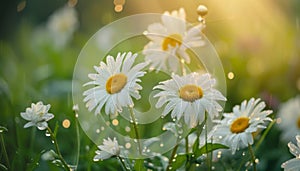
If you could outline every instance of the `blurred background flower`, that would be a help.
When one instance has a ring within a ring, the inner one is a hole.
[[[236,0],[225,1],[221,0],[154,0],[148,1],[132,0],[86,1],[68,0],[64,1],[12,0],[0,2],[0,110],[0,125],[8,128],[8,133],[3,132],[5,144],[7,145],[9,159],[12,170],[22,170],[35,168],[39,170],[56,170],[55,166],[48,162],[39,160],[43,148],[53,146],[47,137],[41,135],[36,142],[35,137],[44,133],[33,129],[23,129],[23,125],[27,122],[20,117],[20,113],[33,102],[41,100],[47,104],[51,104],[51,113],[55,113],[55,121],[51,120],[48,124],[53,127],[57,124],[60,128],[57,138],[61,145],[61,150],[67,161],[71,162],[75,159],[72,150],[75,145],[73,139],[75,132],[74,115],[72,111],[72,76],[77,57],[87,40],[100,28],[116,20],[126,16],[142,13],[161,13],[181,8],[185,8],[187,21],[198,24],[197,5],[205,4],[209,11],[206,17],[206,27],[203,32],[215,47],[222,61],[227,78],[227,99],[225,111],[229,111],[233,106],[250,97],[262,98],[274,112],[273,117],[277,117],[278,105],[298,95],[300,90],[300,1],[296,0],[281,1],[277,0],[246,0],[242,1]],[[281,163],[292,157],[285,142],[280,139],[282,133],[276,124],[267,136],[256,155],[259,159],[258,170],[280,170]],[[119,169],[114,160],[96,163],[92,161],[96,147],[82,131],[81,134],[81,152],[79,170]],[[106,38],[98,39],[102,42],[108,41],[114,34],[108,33]],[[67,120],[71,123],[67,126],[62,123]],[[0,157],[1,163],[5,163],[5,159]],[[225,163],[235,164],[233,160]],[[280,117],[282,121],[285,117]]]

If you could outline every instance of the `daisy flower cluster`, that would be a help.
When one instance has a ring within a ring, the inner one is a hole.
[[[138,102],[141,98],[140,92],[143,90],[141,78],[145,75],[147,70],[150,72],[153,70],[160,71],[166,71],[171,74],[171,78],[160,82],[152,88],[156,91],[153,97],[157,100],[154,107],[158,109],[163,109],[161,115],[163,118],[169,115],[175,123],[168,123],[173,126],[171,130],[174,134],[178,135],[176,128],[182,126],[178,123],[183,123],[190,129],[197,129],[198,134],[191,132],[186,136],[194,138],[186,138],[186,153],[196,152],[202,147],[208,144],[219,143],[216,148],[230,148],[233,154],[238,150],[247,147],[251,147],[254,143],[254,139],[253,135],[266,128],[268,124],[272,120],[269,116],[273,111],[264,109],[267,105],[259,99],[252,98],[248,101],[244,100],[241,104],[234,107],[232,112],[222,114],[223,108],[220,102],[224,102],[228,99],[216,88],[217,81],[210,73],[206,72],[202,73],[190,71],[189,73],[186,72],[191,59],[187,50],[196,47],[205,46],[202,30],[205,28],[205,23],[202,15],[200,24],[188,28],[186,21],[186,15],[184,9],[179,9],[178,11],[166,12],[161,16],[161,23],[154,23],[148,26],[147,31],[143,33],[149,39],[149,43],[145,46],[143,51],[144,59],[139,63],[135,63],[136,58],[140,59],[136,53],[128,52],[119,52],[116,57],[109,55],[106,58],[106,62],[101,61],[99,66],[94,66],[95,73],[88,74],[90,81],[84,84],[84,87],[89,86],[94,86],[84,91],[83,93],[85,105],[88,110],[96,115],[103,113],[107,115],[114,115],[121,112],[126,108],[130,109],[139,150],[143,149],[139,141],[139,131],[137,125],[134,120],[135,115],[133,111],[134,105],[133,97]],[[117,157],[123,165],[121,157],[122,148],[115,137],[112,141],[109,137],[103,141],[103,145],[98,146],[99,150],[96,151],[95,161],[107,159],[111,157]],[[176,145],[165,169],[171,170],[178,145]],[[200,137],[205,137],[205,143],[202,139],[200,144],[199,139],[202,129],[200,125],[205,127],[206,134]],[[209,134],[207,132],[208,119],[215,124]],[[201,15],[205,12],[201,7]],[[193,149],[189,149],[192,145]],[[139,155],[143,155],[141,151]]]
[[[262,130],[267,128],[269,123],[273,121],[270,116],[273,111],[265,109],[267,105],[260,99],[252,98],[244,101],[239,105],[234,106],[231,112],[224,113],[222,104],[228,100],[217,87],[217,80],[212,73],[202,71],[196,72],[189,67],[192,58],[188,51],[196,47],[201,47],[207,45],[202,32],[205,27],[204,16],[208,10],[202,6],[198,10],[200,23],[190,26],[186,21],[186,14],[183,8],[170,12],[165,12],[161,17],[161,22],[150,24],[144,34],[150,40],[144,47],[142,54],[135,53],[130,51],[120,52],[115,55],[108,55],[97,65],[93,67],[94,71],[85,77],[88,81],[84,82],[83,87],[82,100],[90,116],[99,117],[103,115],[118,117],[124,110],[129,111],[131,119],[130,123],[133,127],[140,157],[144,157],[148,145],[141,143],[138,125],[135,118],[135,108],[142,98],[143,85],[142,78],[151,71],[171,73],[168,79],[157,81],[148,94],[155,101],[154,108],[161,111],[161,118],[172,122],[167,122],[168,128],[163,130],[170,131],[176,135],[175,144],[169,158],[162,161],[163,170],[174,170],[185,167],[187,171],[194,165],[204,164],[198,159],[204,156],[209,160],[208,154],[217,149],[230,149],[233,155],[239,150],[248,147],[255,171],[255,158],[252,146],[258,138],[256,137]],[[65,161],[60,153],[56,139],[56,131],[54,134],[47,123],[55,116],[48,112],[51,105],[44,105],[43,102],[38,102],[21,113],[21,117],[28,121],[23,128],[34,126],[41,130],[46,130],[49,134],[56,147],[56,152],[52,151],[46,155],[50,154],[56,158],[62,163],[64,168],[68,170],[69,166]],[[110,134],[106,134],[102,144],[98,146],[93,159],[97,161],[113,158],[118,158],[124,170],[131,170],[132,164],[124,162],[124,154],[129,152],[125,150],[126,144]],[[281,106],[279,117],[290,116],[281,122],[280,128],[287,132],[284,138],[295,136],[300,127],[300,116],[292,114],[292,111],[300,111],[299,97]],[[71,8],[67,8],[52,16],[48,26],[54,32],[74,32],[68,28],[78,25]],[[288,143],[291,153],[297,157],[286,162],[281,166],[286,170],[298,168],[300,149],[300,136],[296,135],[297,145]],[[179,136],[179,127],[187,127],[188,131],[185,139]],[[76,104],[73,109],[78,117],[79,108]],[[64,17],[72,18],[68,24],[63,21]],[[163,155],[155,153],[156,158]],[[150,144],[154,144],[158,138],[154,140]],[[185,148],[179,149],[183,143]],[[160,147],[164,146],[163,142]]]

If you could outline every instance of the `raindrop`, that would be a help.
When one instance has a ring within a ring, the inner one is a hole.
[[[255,160],[255,163],[259,164],[257,163],[259,163],[259,159],[257,157]]]
[[[215,170],[215,167],[213,166],[210,168],[213,170]]]
[[[76,113],[75,116],[77,118],[80,116]]]
[[[96,133],[100,133],[100,129],[96,129]]]
[[[130,132],[131,128],[128,126],[126,126],[125,129],[126,132]]]
[[[245,156],[246,153],[244,152],[243,151],[242,156]]]
[[[161,119],[164,119],[164,116],[161,116]]]
[[[177,161],[176,160],[175,157],[172,161],[173,162]]]
[[[175,154],[174,157],[175,159],[177,156],[177,154]]]
[[[47,129],[45,135],[45,136],[50,137],[48,136],[52,136],[51,135]]]
[[[165,145],[162,143],[161,142],[160,147],[163,147]]]
[[[54,144],[54,140],[50,140],[52,141],[50,142]]]
[[[176,118],[173,118],[174,123],[176,120]]]
[[[201,165],[197,163],[196,166],[197,167],[199,167]]]
[[[133,121],[134,120],[130,119],[130,123],[133,123]]]

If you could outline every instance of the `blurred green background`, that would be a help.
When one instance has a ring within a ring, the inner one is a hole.
[[[203,4],[207,6],[209,11],[206,17],[207,26],[204,32],[216,49],[223,64],[227,80],[227,101],[225,111],[230,111],[233,106],[250,97],[259,97],[266,101],[269,108],[273,109],[276,117],[276,112],[280,103],[299,94],[300,88],[300,0],[288,0],[284,1],[276,0],[230,0],[226,1],[222,0],[130,0],[126,1],[100,0],[81,1],[73,0],[32,0],[28,1],[2,0],[0,4],[0,118],[0,126],[6,127],[8,131],[2,133],[8,154],[11,170],[54,170],[58,169],[52,164],[39,159],[43,150],[53,149],[50,139],[34,128],[24,129],[25,121],[19,116],[30,104],[41,100],[46,104],[51,104],[50,112],[55,114],[55,118],[48,123],[53,128],[57,122],[59,127],[58,141],[63,155],[71,164],[75,159],[75,134],[74,115],[72,111],[72,76],[77,57],[81,49],[91,36],[102,27],[120,18],[130,15],[142,13],[162,13],[166,11],[176,10],[182,7],[186,10],[188,22],[197,23],[197,16],[196,10],[198,5]],[[279,170],[282,162],[292,157],[288,150],[286,142],[281,142],[279,138],[281,133],[275,125],[265,140],[257,154],[260,161],[258,167],[262,170]],[[96,147],[81,130],[81,150],[78,170],[121,169],[113,159],[97,163],[92,161]],[[63,35],[69,34],[65,40],[54,40],[55,36],[48,32],[50,19],[56,11],[64,6],[68,6],[76,10],[75,21],[69,30],[62,30]],[[70,128],[64,128],[61,123],[66,119],[71,122]],[[1,148],[0,163],[7,164]],[[124,3],[122,7],[116,7],[116,3]]]

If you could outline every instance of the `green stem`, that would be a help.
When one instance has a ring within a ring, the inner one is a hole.
[[[122,167],[125,171],[129,171],[129,170],[126,166],[123,160],[120,156],[117,156],[117,157],[121,163]]]
[[[56,137],[53,133],[51,129],[48,127],[47,126],[47,130],[50,134],[50,136],[55,146],[55,148],[59,158],[61,161],[64,167],[67,171],[70,171],[70,169],[68,165],[64,159],[63,158],[59,149]]]
[[[76,149],[77,147],[76,151],[77,150],[75,162],[76,169],[78,166],[80,151],[80,138],[79,129],[77,117],[75,117],[75,121],[76,133],[77,145]]]
[[[185,138],[185,149],[187,155],[189,152],[189,143],[188,136],[189,136],[188,134]]]
[[[272,127],[276,122],[275,118],[269,125],[260,138],[255,147],[256,150],[256,152],[265,138],[267,134],[268,134]]]
[[[254,171],[256,171],[256,164],[254,152],[251,145],[249,144],[248,143],[248,148],[250,153],[253,165],[253,167]]]
[[[135,135],[137,137],[135,137],[137,140],[139,152],[140,155],[142,155],[142,150],[140,142],[140,137],[138,132],[137,125],[135,119],[136,121],[135,117],[134,112],[132,107],[129,107],[131,117],[133,126],[134,127]]]
[[[207,126],[207,114],[205,111],[205,147],[207,155],[207,164],[209,169],[207,170],[211,171],[212,162],[212,158],[209,157],[208,151],[208,147],[207,138],[208,140],[207,131],[208,127]]]
[[[171,170],[173,160],[175,156],[177,149],[179,145],[178,143],[173,149],[171,156],[169,160],[168,165],[166,169],[167,171]]]
[[[1,137],[1,143],[4,154],[4,158],[5,158],[7,164],[7,168],[10,169],[10,165],[7,152],[5,145],[4,140],[2,133],[0,133]]]

